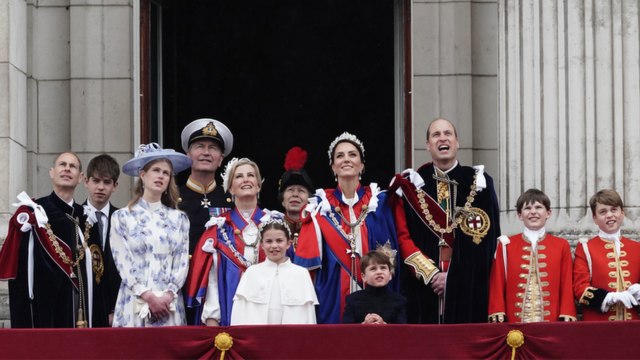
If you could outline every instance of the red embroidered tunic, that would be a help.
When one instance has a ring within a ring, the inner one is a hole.
[[[576,249],[573,270],[574,295],[577,301],[584,305],[583,321],[608,321],[639,320],[637,308],[627,309],[621,304],[612,305],[607,313],[603,313],[600,310],[603,300],[609,292],[619,292],[627,290],[629,286],[640,281],[640,243],[636,242],[624,237],[620,238],[620,257],[616,256],[615,243],[596,236],[585,244],[579,244]],[[584,251],[587,246],[588,252]]]
[[[489,322],[533,322],[534,318],[535,304],[539,301],[541,314],[544,321],[555,321],[559,320],[576,321],[576,311],[572,291],[572,259],[569,243],[564,239],[547,234],[544,238],[538,241],[536,246],[537,252],[532,251],[531,243],[523,237],[522,233],[509,238],[510,242],[506,247],[507,258],[504,258],[503,244],[499,242],[490,278],[489,317]],[[531,311],[530,316],[523,316],[526,309]]]

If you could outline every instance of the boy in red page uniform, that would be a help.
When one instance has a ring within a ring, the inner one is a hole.
[[[590,205],[594,222],[600,229],[598,235],[590,240],[581,239],[576,249],[573,271],[574,293],[576,300],[584,305],[583,320],[588,321],[616,321],[639,320],[638,311],[633,306],[637,305],[640,297],[640,285],[637,284],[640,279],[640,243],[631,240],[621,235],[620,229],[625,214],[622,200],[615,190],[605,189],[598,192],[591,198]]]
[[[572,259],[569,243],[564,239],[547,234],[545,229],[546,221],[551,217],[550,200],[541,190],[529,189],[519,197],[516,205],[518,218],[524,223],[524,232],[509,238],[501,235],[490,277],[489,322],[511,322],[526,323],[548,321],[576,321],[576,311],[572,291]]]

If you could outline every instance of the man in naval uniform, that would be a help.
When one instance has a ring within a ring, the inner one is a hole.
[[[217,217],[231,209],[232,205],[231,199],[225,195],[223,187],[216,182],[216,173],[224,158],[231,152],[233,145],[233,136],[227,127],[219,121],[212,119],[198,119],[186,126],[181,134],[182,146],[185,152],[193,161],[191,168],[191,173],[187,183],[179,188],[181,200],[178,208],[186,213],[190,221],[189,246],[189,254],[192,254],[205,229],[205,224],[213,217]]]
[[[56,328],[87,327],[91,325],[90,303],[92,299],[92,285],[86,274],[92,275],[91,262],[87,262],[88,257],[87,245],[89,230],[84,208],[73,200],[75,188],[83,179],[80,160],[74,153],[64,152],[56,158],[49,173],[53,183],[53,193],[34,201],[24,192],[17,197],[21,201],[19,207],[9,224],[9,233],[0,254],[0,279],[9,281],[9,288],[11,323],[12,328]]]
[[[391,203],[395,219],[401,257],[410,270],[404,272],[403,293],[408,299],[407,310],[408,323],[434,324],[445,323],[483,323],[487,320],[489,281],[492,262],[500,230],[499,223],[499,209],[492,178],[483,172],[483,166],[468,167],[460,165],[457,159],[458,140],[455,128],[447,119],[436,119],[428,126],[426,146],[434,162],[423,165],[416,171],[409,169],[393,178],[390,185]]]
[[[216,183],[216,173],[224,158],[231,152],[233,145],[233,135],[225,125],[217,120],[204,118],[196,120],[187,125],[183,130],[181,136],[183,150],[193,161],[190,176],[186,184],[180,187],[180,200],[178,207],[187,214],[190,222],[189,239],[189,252],[190,258],[205,230],[205,224],[213,217],[217,217],[230,210],[233,205],[230,197],[226,196],[223,186]],[[188,325],[194,325],[197,316],[196,309],[185,306],[187,321]],[[189,298],[185,296],[185,301]]]

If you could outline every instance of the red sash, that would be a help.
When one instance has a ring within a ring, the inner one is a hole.
[[[351,275],[351,255],[348,251],[351,247],[348,239],[345,238],[336,228],[331,221],[322,216],[318,218],[318,223],[327,244],[332,250],[341,266],[347,273]],[[362,240],[362,251],[364,255],[369,251],[368,247],[368,236],[365,222],[363,222],[360,227],[360,232]],[[356,253],[356,274],[358,283],[362,283],[360,268],[360,255]]]
[[[349,251],[351,246],[349,241],[336,226],[327,214],[326,216],[318,216],[318,223],[327,244],[334,252],[336,259],[347,273],[351,275],[351,254]],[[362,253],[365,254],[370,251],[369,246],[366,219],[360,224],[360,233],[362,241]],[[340,218],[334,211],[335,206],[341,206],[336,197],[335,191],[326,190],[327,199],[332,207],[331,212],[336,219]],[[365,186],[357,205],[368,204],[372,196],[369,188]],[[362,283],[360,267],[360,255],[356,254],[356,274],[358,283]],[[329,201],[329,198],[333,198],[334,201]]]
[[[21,206],[16,212],[9,222],[9,232],[1,251],[0,252],[0,279],[4,280],[15,279],[17,275],[19,252],[23,234],[21,230],[22,225],[17,220],[18,214],[25,213],[29,215],[28,223],[32,226],[31,230],[46,252],[56,264],[67,276],[76,288],[78,288],[78,279],[71,277],[72,270],[71,266],[66,264],[55,250],[50,240],[45,228],[38,227],[35,215],[27,206]],[[68,245],[63,241],[56,237],[60,247],[67,258],[72,259],[72,254]],[[33,260],[38,262],[38,259]]]

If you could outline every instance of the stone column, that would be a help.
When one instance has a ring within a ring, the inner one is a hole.
[[[71,148],[79,154],[84,166],[95,156],[101,153],[107,153],[115,157],[121,166],[132,157],[132,128],[133,124],[132,93],[133,79],[132,56],[132,22],[133,6],[129,0],[71,0],[70,12],[70,138]],[[111,201],[118,207],[126,206],[131,197],[131,177],[121,174],[118,188]],[[76,189],[76,199],[83,201],[88,196],[85,187],[81,185]]]
[[[0,173],[0,242],[6,235],[8,227],[8,220],[13,212],[11,204],[23,187],[27,180],[27,174],[23,169],[27,160],[27,4],[25,0],[0,0],[0,155],[0,168],[4,169]]]
[[[70,109],[69,86],[70,82],[69,45],[70,36],[68,0],[42,2],[30,1],[28,7],[29,27],[26,31],[28,48],[28,110],[27,115],[29,131],[27,144],[28,160],[23,166],[28,180],[19,186],[32,197],[38,198],[49,194],[52,190],[52,183],[49,175],[49,171],[57,154],[72,149],[70,141],[70,126],[69,119]]]
[[[497,19],[497,0],[466,0],[456,1],[434,0],[413,0],[412,9],[413,93],[414,108],[413,115],[413,144],[414,150],[413,165],[415,169],[432,159],[426,149],[426,132],[428,124],[435,118],[442,117],[449,119],[456,127],[460,143],[458,154],[461,163],[466,166],[484,164],[488,173],[495,177],[498,173],[498,133],[496,81],[497,77],[497,37],[496,33]]]
[[[499,0],[499,68],[500,176],[502,185],[499,195],[502,212],[502,232],[511,235],[522,231],[522,223],[517,220],[515,206],[518,195],[532,187],[542,189],[550,198],[553,212],[547,226],[548,231],[573,240],[595,235],[597,230],[588,203],[591,196],[600,189],[612,188],[618,191],[624,200],[627,212],[622,233],[636,239],[640,231],[639,211],[640,201],[640,168],[636,165],[640,157],[640,53],[638,27],[638,2],[629,0]]]
[[[0,235],[0,246],[4,241],[8,227],[8,222],[13,212],[11,204],[27,179],[24,165],[27,161],[27,31],[27,3],[23,0],[0,0],[0,169]],[[9,315],[7,282],[0,282],[0,328],[10,327]]]

